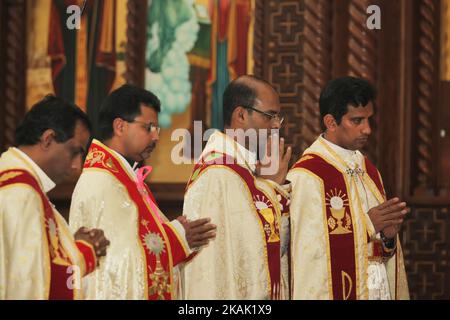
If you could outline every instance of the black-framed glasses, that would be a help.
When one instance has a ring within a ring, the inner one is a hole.
[[[155,125],[156,124],[150,123],[146,123],[141,121],[135,120],[124,120],[130,123],[136,123],[140,124],[145,128],[148,133],[152,133],[157,132],[159,135],[160,129],[160,127]]]
[[[278,120],[280,122],[280,126],[283,123],[284,119],[284,117],[278,113],[273,114],[257,109],[253,107],[245,107],[246,109],[250,109],[266,116],[272,121]]]

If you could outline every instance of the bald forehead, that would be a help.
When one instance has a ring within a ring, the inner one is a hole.
[[[243,75],[245,76],[241,76],[234,80],[234,82],[238,84],[242,84],[247,86],[255,91],[258,97],[260,95],[261,91],[266,90],[268,90],[276,94],[276,92],[272,86],[268,83],[265,81],[249,75]]]

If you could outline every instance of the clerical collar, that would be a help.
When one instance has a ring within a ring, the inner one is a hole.
[[[246,166],[253,172],[255,172],[257,159],[256,157],[256,153],[252,152],[241,145],[237,142],[231,137],[222,132],[217,130],[210,136],[207,144],[203,150],[202,155],[204,155],[212,151],[217,151],[222,152],[231,156],[237,160],[237,164]]]
[[[335,153],[335,157],[341,158],[342,163],[346,168],[346,172],[352,176],[356,174],[361,175],[365,173],[362,169],[362,165],[363,157],[360,152],[352,150],[346,149],[340,146],[335,144],[324,138],[323,133],[320,137],[321,141],[327,145],[331,150]]]
[[[14,147],[10,148],[14,151],[20,160],[30,167],[31,167],[32,171],[39,180],[42,186],[43,191],[46,193],[53,189],[56,185],[46,173],[25,153],[19,149]]]
[[[354,156],[358,154],[358,152],[354,150],[352,150],[346,149],[338,145],[333,143],[325,138],[323,133],[320,137],[324,140],[323,141],[326,143],[336,152],[340,155],[345,157],[346,158],[349,156]]]
[[[249,150],[239,143],[230,137],[228,135],[224,134],[227,140],[231,140],[232,141],[234,146],[237,150],[237,155],[233,155],[235,156],[239,155],[247,164],[250,169],[253,173],[256,169],[257,156],[256,153]]]

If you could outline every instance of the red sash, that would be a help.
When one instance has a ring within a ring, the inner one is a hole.
[[[146,267],[146,290],[149,300],[159,300],[172,299],[173,289],[173,266],[186,259],[187,254],[176,234],[169,225],[160,223],[151,210],[149,205],[142,194],[139,192],[137,184],[127,173],[125,168],[123,168],[119,160],[111,153],[107,147],[96,141],[93,141],[90,147],[89,152],[85,161],[84,168],[94,168],[107,171],[115,177],[126,189],[130,198],[136,205],[138,209],[138,224],[136,232],[138,233],[142,248],[145,255]],[[150,191],[146,185],[146,192],[153,198]]]
[[[277,203],[273,203],[267,195],[261,190],[256,187],[254,175],[248,170],[237,164],[235,159],[223,153],[213,151],[204,157],[195,165],[193,173],[187,185],[186,191],[201,174],[207,168],[213,166],[226,166],[240,176],[247,186],[252,196],[253,204],[258,217],[260,220],[264,230],[264,236],[265,246],[267,250],[267,257],[270,279],[270,291],[271,299],[280,299],[281,291],[280,261],[281,257],[280,248],[280,226],[281,214],[277,206]]]
[[[6,186],[14,184],[25,184],[31,186],[40,196],[42,203],[45,224],[45,228],[50,260],[50,269],[49,298],[51,300],[74,300],[74,292],[73,287],[69,288],[70,279],[72,272],[67,268],[73,265],[69,256],[62,245],[60,238],[58,225],[51,205],[47,197],[40,187],[38,181],[27,171],[20,169],[11,169],[0,173],[0,188]]]
[[[349,204],[348,192],[344,174],[317,154],[305,154],[293,167],[293,169],[298,168],[306,169],[321,178],[324,186],[326,215],[328,233],[327,237],[329,242],[333,298],[337,300],[357,299],[357,292],[358,284],[356,280],[356,264],[355,251],[356,243],[354,235],[354,213],[352,208]],[[375,183],[377,187],[383,195],[381,180],[375,167],[366,159],[365,161],[367,173]]]

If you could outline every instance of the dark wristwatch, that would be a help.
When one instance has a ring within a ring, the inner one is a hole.
[[[382,230],[380,233],[381,239],[386,248],[391,249],[393,249],[395,246],[395,237],[390,239],[385,236]]]

